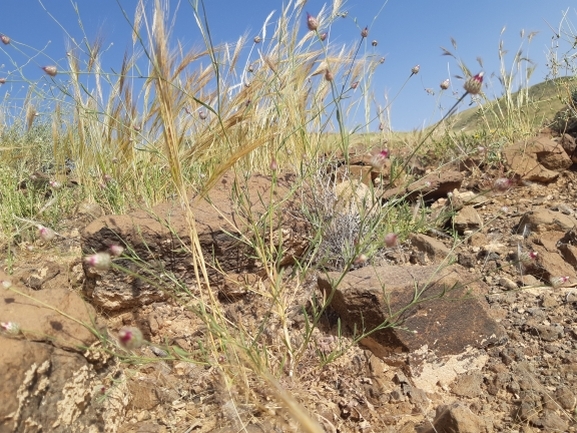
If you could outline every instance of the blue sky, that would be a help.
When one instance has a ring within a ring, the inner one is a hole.
[[[577,23],[577,13],[570,0],[489,0],[482,2],[455,0],[434,1],[420,0],[348,0],[341,8],[349,14],[344,18],[339,18],[331,28],[330,41],[332,45],[358,43],[360,27],[369,26],[367,51],[386,58],[385,63],[378,67],[371,86],[376,99],[384,106],[385,94],[391,98],[399,91],[415,63],[422,67],[419,75],[410,80],[392,106],[390,111],[392,127],[398,130],[416,129],[442,117],[439,105],[448,110],[454,100],[451,91],[462,92],[462,83],[451,76],[460,74],[457,62],[448,56],[442,56],[441,46],[452,50],[451,37],[457,42],[459,55],[474,73],[482,70],[475,58],[482,57],[487,85],[485,91],[488,96],[499,95],[502,89],[497,79],[490,74],[499,72],[498,46],[501,38],[509,51],[505,67],[511,68],[514,56],[522,41],[520,33],[538,32],[530,44],[524,41],[523,51],[538,66],[530,82],[534,84],[544,80],[548,73],[546,54],[552,43],[552,39],[566,11],[568,23]],[[120,10],[119,2],[132,20],[137,0],[80,0],[75,3],[63,0],[3,0],[0,18],[0,32],[9,36],[13,42],[10,46],[0,45],[0,77],[7,76],[10,82],[0,87],[0,98],[5,98],[7,91],[13,97],[23,97],[29,82],[43,82],[41,66],[57,64],[60,70],[67,70],[66,52],[70,36],[81,42],[84,32],[91,40],[100,32],[104,39],[103,64],[106,70],[119,69],[124,51],[132,45],[129,26]],[[279,11],[283,3],[279,0],[205,0],[211,33],[215,43],[236,41],[242,34],[255,35],[261,31],[262,24],[272,10]],[[202,44],[189,2],[185,0],[180,4],[172,37],[188,48]],[[315,16],[326,1],[308,0],[304,9]],[[450,76],[453,87],[439,98],[439,84]],[[376,48],[369,47],[372,39],[379,41]],[[426,88],[434,89],[435,96],[428,95]],[[78,8],[82,26],[74,9],[74,3]],[[178,3],[173,0],[171,6],[174,11]],[[63,73],[55,79],[66,79]],[[562,39],[570,39],[570,35],[562,35]],[[22,79],[19,70],[28,81]],[[504,26],[507,30],[501,35]]]

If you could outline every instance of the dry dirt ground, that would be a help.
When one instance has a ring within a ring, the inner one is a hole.
[[[370,311],[371,305],[363,304],[362,295],[375,287],[343,283],[338,301],[330,308],[290,378],[286,369],[278,380],[327,432],[577,432],[577,206],[577,173],[562,139],[545,137],[506,156],[502,167],[488,168],[475,159],[442,171],[460,173],[443,192],[443,182],[424,182],[432,209],[454,209],[446,223],[462,234],[456,244],[444,228],[413,236],[367,263],[361,263],[350,271],[351,278],[373,272],[423,272],[449,260],[462,285],[475,284],[472,296],[443,303],[424,304],[406,313],[405,330],[388,331],[354,345],[334,361],[320,368],[320,358],[338,347],[335,319],[342,315],[347,343],[357,310]],[[46,246],[39,241],[16,249],[11,274],[0,274],[0,280],[12,282],[12,287],[61,310],[57,312],[16,292],[1,290],[0,321],[18,321],[23,333],[0,335],[0,432],[262,432],[303,431],[271,391],[248,375],[248,383],[229,392],[217,366],[233,362],[222,356],[205,366],[184,360],[167,361],[165,347],[175,347],[197,355],[207,327],[190,309],[186,293],[173,299],[121,273],[95,273],[83,266],[81,257],[101,242],[106,245],[104,229],[112,224],[136,244],[134,232],[128,232],[134,221],[146,222],[146,216],[98,217],[98,209],[83,210],[72,220],[63,222],[59,237]],[[247,258],[227,256],[227,273],[243,283],[228,284],[226,279],[215,283],[228,320],[249,330],[271,310],[270,301],[264,297],[266,282]],[[70,317],[89,323],[112,340],[122,326],[138,326],[151,343],[134,351],[143,364],[122,363],[102,349],[111,349],[128,361],[132,353],[98,340]],[[295,336],[305,327],[301,307],[307,308],[314,294],[322,293],[323,274],[313,274],[300,283],[287,316]],[[279,345],[281,330],[273,319],[264,331],[263,344]],[[187,276],[186,255],[179,256],[173,248],[174,275]],[[515,174],[513,182],[494,188],[494,182],[505,173]],[[161,227],[155,227],[146,241],[162,243]],[[212,231],[212,243],[227,242]],[[161,247],[151,253],[165,256]],[[79,351],[79,345],[93,348]]]

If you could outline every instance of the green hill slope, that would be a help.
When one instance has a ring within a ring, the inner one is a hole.
[[[534,85],[527,89],[523,89],[509,95],[504,95],[496,100],[486,101],[479,107],[474,107],[458,113],[451,117],[454,122],[453,130],[466,132],[477,130],[483,127],[491,129],[502,127],[512,127],[517,128],[522,127],[533,128],[546,125],[570,98],[573,90],[577,88],[577,77],[561,77],[556,79],[545,81]]]

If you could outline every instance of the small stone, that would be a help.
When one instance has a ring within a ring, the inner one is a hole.
[[[555,392],[555,400],[563,409],[568,410],[572,410],[576,407],[577,401],[576,396],[570,388],[566,386],[560,386]]]
[[[459,396],[472,398],[480,396],[482,393],[481,385],[483,382],[483,375],[478,372],[474,372],[474,373],[458,377],[454,383],[451,390],[455,394]]]
[[[483,222],[477,211],[475,210],[473,206],[465,206],[457,213],[453,219],[453,223],[455,228],[459,234],[463,234],[468,231],[476,231],[480,230],[483,226]]]
[[[562,432],[567,431],[568,425],[567,421],[560,417],[555,411],[549,409],[545,409],[542,417],[536,422],[534,424],[542,428],[546,431],[551,432]]]
[[[504,288],[502,289],[509,290],[517,290],[518,288],[517,284],[513,281],[505,277],[503,277],[499,279],[499,285]]]

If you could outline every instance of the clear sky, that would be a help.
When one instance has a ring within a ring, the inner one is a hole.
[[[577,24],[577,13],[572,0],[488,0],[483,2],[466,0],[348,0],[341,9],[348,12],[347,18],[339,18],[332,27],[329,38],[331,45],[358,43],[360,28],[369,26],[366,51],[386,58],[385,64],[379,66],[373,79],[372,90],[378,102],[385,105],[385,94],[391,98],[399,91],[414,65],[421,64],[419,76],[412,78],[390,108],[393,129],[404,130],[415,129],[439,119],[442,114],[438,106],[448,109],[454,100],[451,91],[462,92],[462,82],[452,76],[461,73],[454,58],[442,55],[441,46],[452,50],[451,37],[458,43],[458,53],[474,74],[482,70],[475,58],[482,57],[487,85],[485,91],[488,96],[501,94],[502,88],[494,74],[499,74],[499,40],[503,40],[507,51],[506,66],[509,71],[513,65],[513,57],[523,41],[523,52],[538,66],[530,82],[535,84],[545,79],[548,73],[546,53],[555,42],[553,38],[566,12],[566,25]],[[0,99],[8,94],[22,96],[29,84],[21,78],[20,71],[31,81],[43,80],[41,66],[56,64],[60,70],[67,70],[66,52],[70,36],[81,42],[84,32],[91,40],[100,32],[104,39],[103,64],[106,70],[119,70],[124,51],[132,45],[130,28],[120,9],[119,3],[133,20],[137,0],[79,0],[75,2],[59,0],[3,0],[0,15],[0,32],[9,36],[14,43],[0,46],[0,77],[8,77],[9,82],[0,87]],[[236,41],[243,33],[252,36],[260,32],[264,21],[272,10],[280,11],[284,0],[205,0],[211,33],[215,43]],[[185,48],[202,44],[189,2],[181,1],[173,30],[173,41],[181,41]],[[304,9],[315,16],[326,2],[319,0],[308,0]],[[439,84],[448,77],[452,79],[452,87],[439,98]],[[530,44],[519,36],[523,29],[526,35],[538,31]],[[376,48],[369,46],[373,39],[379,41]],[[428,95],[426,88],[434,89],[435,96]],[[170,8],[175,9],[179,2],[172,0]],[[563,39],[571,39],[572,35],[561,35]],[[65,75],[59,75],[57,79],[66,79]]]

